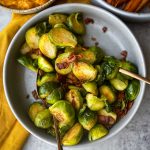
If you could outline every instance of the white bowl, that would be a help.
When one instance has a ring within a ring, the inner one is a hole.
[[[94,45],[95,41],[91,41],[91,37],[95,37],[99,43],[99,45],[107,54],[117,56],[115,57],[120,57],[120,53],[123,49],[128,51],[128,57],[127,59],[131,61],[137,65],[139,70],[139,74],[145,77],[146,73],[145,64],[142,52],[139,45],[137,41],[131,32],[123,22],[116,17],[110,13],[104,10],[94,6],[82,4],[64,4],[62,5],[55,6],[43,11],[32,18],[24,25],[22,27],[17,33],[13,39],[8,49],[5,60],[4,64],[3,75],[3,80],[5,93],[10,107],[12,111],[18,120],[24,127],[27,130],[32,134],[42,140],[53,145],[56,145],[56,140],[45,132],[45,131],[34,126],[34,125],[30,120],[27,113],[28,107],[34,100],[31,93],[35,88],[36,74],[26,69],[17,63],[16,59],[18,56],[20,47],[25,40],[25,33],[27,29],[34,25],[39,21],[43,20],[49,16],[47,15],[57,12],[65,13],[78,12],[82,12],[85,18],[89,17],[94,19],[94,24],[87,24],[87,33],[85,37],[85,41],[86,45]],[[141,81],[141,87],[140,92],[133,106],[125,117],[118,122],[110,131],[108,135],[103,138],[96,141],[90,142],[85,137],[80,144],[73,147],[79,147],[84,149],[85,146],[95,145],[112,137],[124,128],[129,122],[135,114],[142,100],[145,88],[145,84]],[[104,33],[102,29],[104,26],[108,28],[108,31]],[[30,94],[30,98],[26,100],[26,95]]]

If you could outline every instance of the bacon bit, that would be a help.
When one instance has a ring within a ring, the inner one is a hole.
[[[33,96],[36,100],[40,98],[39,97],[38,94],[36,90],[33,90],[32,93]]]
[[[127,109],[130,110],[133,105],[134,102],[133,101],[129,101],[127,104]]]
[[[91,37],[92,42],[93,41],[96,41],[96,38],[95,37]]]
[[[99,42],[95,42],[95,46],[98,46],[99,44]]]
[[[68,58],[68,61],[66,62],[70,63],[76,61],[76,55],[75,54],[71,54]]]
[[[126,100],[125,99],[125,92],[121,91],[123,92],[119,92],[117,96],[117,100],[120,101]]]
[[[104,125],[113,125],[116,121],[110,116],[98,115],[98,122]]]
[[[91,24],[89,23],[94,24],[94,20],[91,18],[87,18],[83,21],[85,21],[85,24]]]
[[[65,69],[69,67],[69,63],[65,62],[61,63],[58,63],[56,64],[59,69]]]
[[[102,29],[103,33],[106,33],[108,29],[108,28],[104,26]]]
[[[44,75],[44,71],[43,71],[39,69],[38,71],[38,75],[41,76],[43,76]]]
[[[123,50],[121,53],[122,59],[125,60],[126,60],[128,53],[126,50]]]

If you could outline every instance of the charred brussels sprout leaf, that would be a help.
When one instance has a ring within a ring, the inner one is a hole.
[[[35,118],[38,113],[39,112],[45,109],[45,108],[41,103],[35,102],[33,103],[29,106],[29,108],[28,113],[31,120],[34,122]]]
[[[33,49],[37,49],[39,46],[38,45],[40,37],[37,32],[36,28],[35,27],[31,27],[33,28],[28,29],[25,35],[25,38],[27,43],[29,47]]]
[[[91,93],[95,95],[98,95],[98,91],[97,87],[96,82],[92,81],[90,82],[86,82],[82,84],[82,85],[86,91]]]
[[[96,116],[95,112],[91,111],[90,109],[86,108],[85,104],[81,110],[80,108],[80,111],[78,115],[78,119],[80,123],[83,127],[84,129],[89,130],[96,124],[97,120],[97,114]]]
[[[31,50],[32,52],[32,48],[30,48],[26,42],[22,45],[22,46],[20,50],[21,54],[25,55],[26,54],[30,52]]]
[[[51,42],[49,38],[48,33],[47,34],[43,34],[40,38],[39,43],[39,48],[42,53],[46,56],[51,59],[54,59],[55,58],[57,53],[57,49],[55,45]]]
[[[49,33],[49,37],[52,43],[57,46],[62,47],[68,47],[66,46],[75,47],[77,44],[77,40],[74,34],[67,30],[63,28],[58,27],[56,28],[51,29]]]
[[[53,66],[51,64],[48,60],[41,56],[39,56],[38,59],[38,67],[45,72],[53,72],[54,70]]]
[[[31,70],[35,72],[37,72],[37,68],[34,64],[34,61],[28,56],[24,56],[26,55],[19,57],[17,60],[20,64]]]
[[[75,62],[73,66],[73,73],[79,80],[84,81],[91,81],[95,79],[97,74],[97,70],[91,65],[84,62]]]
[[[51,115],[49,110],[47,109],[41,111],[36,115],[35,120],[34,122],[37,127],[45,129],[49,128],[51,125],[52,127],[53,121],[52,115]]]
[[[92,94],[87,94],[86,96],[86,100],[88,108],[93,111],[97,111],[105,107],[104,99],[105,100],[107,99],[104,97],[99,98],[95,96]]]
[[[125,92],[126,95],[126,99],[131,101],[136,99],[139,93],[140,89],[140,82],[139,81],[134,79],[135,80],[132,80],[130,81],[128,86]]]
[[[62,140],[62,144],[66,146],[68,146],[75,145],[79,143],[83,135],[83,127],[78,123],[76,123],[64,136]]]
[[[101,138],[107,135],[109,131],[102,125],[100,124],[96,124],[89,132],[88,137],[89,141],[93,141]]]
[[[102,85],[100,88],[100,94],[104,96],[105,96],[109,103],[113,103],[116,99],[116,95],[112,88],[110,86],[106,85]]]
[[[67,15],[63,14],[53,14],[49,16],[49,24],[53,26],[57,25],[55,24],[60,24],[68,22],[67,21]]]
[[[60,128],[65,125],[67,125],[71,127],[73,124],[75,120],[75,112],[72,105],[68,102],[64,100],[60,100],[62,101],[58,101],[49,108],[50,111],[59,122],[59,126]]]
[[[83,106],[83,99],[80,93],[77,89],[73,89],[69,90],[69,91],[66,95],[66,99],[70,102],[75,109],[78,110]]]

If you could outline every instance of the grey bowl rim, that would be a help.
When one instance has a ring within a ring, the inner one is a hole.
[[[54,6],[43,11],[39,13],[27,21],[18,31],[15,35],[10,44],[7,50],[4,62],[3,69],[3,83],[5,95],[10,108],[16,118],[23,127],[30,133],[34,136],[42,141],[43,141],[51,145],[56,147],[56,143],[54,143],[50,141],[48,141],[39,136],[35,133],[22,122],[20,118],[15,111],[11,103],[12,103],[9,97],[9,95],[7,91],[6,76],[6,69],[7,61],[9,54],[11,50],[11,48],[14,42],[18,37],[21,31],[24,30],[24,25],[25,27],[28,23],[29,22],[33,20],[39,16],[43,14],[48,13],[48,9],[53,9],[58,8],[56,9],[63,7],[69,7],[70,5],[70,9],[72,6],[76,6],[80,7],[80,6],[93,9],[96,11],[96,10],[100,10],[105,13],[105,14],[110,15],[122,24],[130,33],[130,34],[136,43],[140,50],[141,55],[143,60],[144,65],[143,76],[146,76],[146,70],[145,59],[143,53],[139,44],[137,40],[131,31],[125,24],[125,23],[113,14],[109,12],[104,9],[94,6],[87,4],[75,3],[71,4],[67,3],[69,4],[62,4]],[[141,99],[133,113],[132,113],[130,117],[127,118],[124,124],[113,133],[104,139],[102,137],[102,139],[91,142],[84,144],[81,145],[79,144],[71,147],[73,149],[74,148],[80,148],[84,146],[85,147],[94,145],[104,141],[106,141],[114,136],[122,130],[132,119],[136,113],[143,99],[143,98],[145,91],[145,83],[143,83],[143,88],[141,92]],[[67,147],[70,148],[70,147],[66,146],[63,146],[67,148]]]

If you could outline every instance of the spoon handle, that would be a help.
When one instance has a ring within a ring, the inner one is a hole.
[[[150,84],[150,80],[147,79],[141,76],[131,72],[121,68],[120,67],[119,72],[134,78],[138,80],[142,81],[148,84]]]

